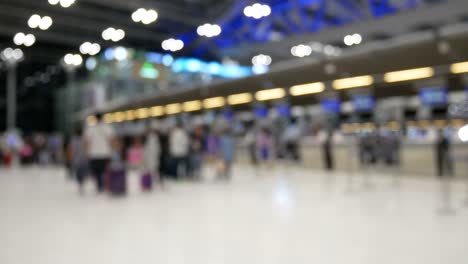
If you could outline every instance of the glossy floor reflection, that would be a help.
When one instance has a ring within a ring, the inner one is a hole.
[[[285,263],[373,264],[404,263],[413,264],[468,263],[468,207],[464,203],[468,195],[465,182],[454,183],[452,202],[455,214],[438,214],[441,204],[440,186],[434,178],[406,177],[397,186],[389,175],[371,173],[371,187],[364,187],[362,174],[355,175],[351,183],[345,174],[326,175],[322,172],[289,166],[279,166],[270,171],[255,172],[252,168],[236,167],[232,182],[179,183],[170,182],[166,191],[157,190],[149,194],[138,191],[138,175],[130,175],[130,192],[127,197],[119,199],[95,195],[90,184],[86,196],[80,197],[73,182],[66,180],[61,169],[30,169],[11,171],[0,170],[0,263],[5,264],[122,263],[234,263]]]

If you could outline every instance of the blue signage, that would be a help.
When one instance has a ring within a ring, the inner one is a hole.
[[[352,98],[352,104],[356,112],[368,112],[373,110],[375,106],[375,98],[371,95],[354,95]]]
[[[341,103],[339,99],[335,98],[325,98],[320,100],[321,109],[325,111],[325,112],[334,113],[340,113],[341,109]]]
[[[429,88],[422,88],[419,93],[419,97],[420,101],[423,106],[431,106],[429,107],[438,106],[443,106],[447,104],[448,102],[448,92],[446,88],[436,87],[431,87]]]
[[[290,105],[286,104],[280,104],[276,106],[276,110],[278,114],[280,117],[289,118],[291,115],[291,109]]]
[[[268,116],[268,108],[264,106],[256,106],[254,109],[254,111],[255,117],[260,119],[267,118]]]

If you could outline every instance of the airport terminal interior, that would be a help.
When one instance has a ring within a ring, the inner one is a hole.
[[[468,2],[464,0],[149,0],[0,0],[0,212],[0,264],[125,263],[240,263],[419,264],[468,264]]]

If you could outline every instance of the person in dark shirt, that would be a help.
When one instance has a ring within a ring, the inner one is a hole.
[[[443,130],[439,130],[438,137],[436,141],[435,147],[437,174],[439,177],[448,176],[453,176],[453,166],[451,156],[451,144],[449,139],[444,135]]]

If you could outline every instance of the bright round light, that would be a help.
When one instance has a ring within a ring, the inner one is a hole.
[[[146,10],[142,8],[137,9],[135,12],[132,13],[132,20],[135,22],[141,22],[143,18],[145,13],[146,13]]]
[[[82,54],[88,54],[90,52],[91,46],[92,44],[90,42],[86,42],[82,44],[79,49]]]
[[[72,64],[76,66],[80,66],[82,64],[83,60],[81,55],[77,54],[73,55],[73,60]]]
[[[463,126],[463,127],[459,129],[458,134],[459,137],[462,142],[468,142],[468,125],[467,125]]]
[[[115,31],[115,29],[111,27],[112,28],[108,28],[102,32],[102,38],[105,40],[110,40]]]
[[[270,6],[257,3],[253,4],[253,5],[245,7],[243,11],[245,16],[254,18],[255,19],[259,19],[263,17],[266,17],[270,15],[272,11]]]
[[[95,43],[93,43],[91,47],[91,49],[89,53],[89,54],[94,56],[95,55],[99,53],[101,49],[101,46],[99,44]]]
[[[345,45],[350,46],[352,46],[354,43],[354,38],[350,35],[348,35],[344,37],[344,41]]]
[[[294,56],[299,57],[303,57],[310,56],[312,53],[312,49],[310,46],[301,44],[300,45],[294,46],[291,50],[291,54]]]
[[[251,6],[248,6],[244,8],[244,15],[248,17],[252,17],[253,15],[253,11]]]
[[[69,53],[70,54],[66,54],[64,57],[64,60],[65,64],[70,65],[72,65],[74,60],[74,55]]]
[[[60,4],[63,8],[67,8],[74,4],[75,2],[75,0],[60,0]]]
[[[164,50],[168,50],[174,52],[183,49],[184,45],[184,42],[181,40],[177,40],[172,38],[170,39],[164,40],[162,43],[162,47]]]
[[[41,22],[41,17],[39,15],[35,14],[31,16],[28,21],[28,26],[31,28],[37,28]]]
[[[18,61],[22,59],[23,59],[24,54],[22,50],[20,49],[14,49],[12,55],[13,58]]]
[[[146,14],[150,22],[149,23],[155,22],[156,21],[158,17],[158,13],[155,10],[151,9],[149,10],[148,10]]]
[[[25,46],[29,47],[33,45],[36,41],[36,40],[35,36],[31,34],[27,34],[25,37],[24,44]]]
[[[112,41],[117,42],[121,40],[125,37],[125,32],[121,29],[117,29],[119,30],[116,30],[112,36]]]
[[[48,16],[44,16],[41,20],[39,24],[39,28],[42,30],[46,30],[51,26],[53,22],[52,18]]]
[[[24,33],[20,32],[18,33],[14,36],[13,42],[16,44],[14,45],[23,45],[23,44],[25,41],[26,35]]]
[[[263,65],[264,66],[269,66],[272,62],[272,58],[268,55],[260,54],[258,55],[253,57],[252,60],[252,64],[255,66]]]
[[[361,35],[356,33],[357,34],[355,34],[351,37],[353,37],[354,44],[358,45],[361,44],[362,40],[362,36]]]
[[[123,61],[123,60],[127,59],[128,55],[128,54],[127,50],[123,47],[116,47],[114,50],[114,58],[119,61]]]
[[[59,0],[48,0],[48,3],[52,5],[56,5],[61,1]]]
[[[209,38],[217,36],[221,34],[222,30],[220,26],[219,25],[206,23],[207,24],[202,25],[197,28],[197,34],[200,36],[204,36]]]

